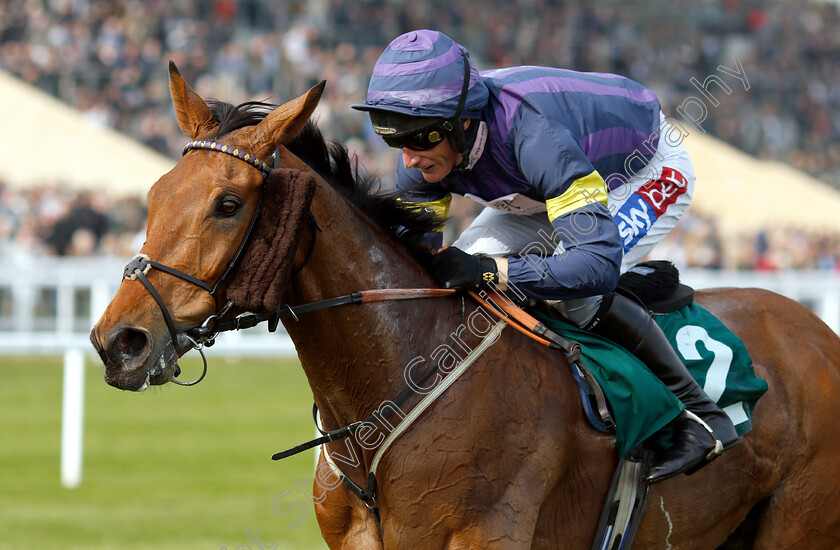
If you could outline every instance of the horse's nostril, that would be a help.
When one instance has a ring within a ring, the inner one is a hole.
[[[112,342],[111,349],[111,356],[115,358],[118,357],[125,361],[138,357],[146,347],[147,341],[146,335],[142,332],[131,329],[122,329],[115,337]]]

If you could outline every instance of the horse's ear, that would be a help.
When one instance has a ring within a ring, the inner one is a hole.
[[[303,95],[280,106],[271,112],[255,129],[251,139],[251,146],[255,155],[261,158],[267,156],[277,147],[291,141],[302,129],[316,107],[325,87],[326,81],[321,81]]]
[[[170,60],[169,67],[169,83],[170,91],[178,124],[184,134],[192,140],[211,134],[218,127],[218,123],[214,121],[211,111],[205,102],[186,82],[181,75],[174,62]]]

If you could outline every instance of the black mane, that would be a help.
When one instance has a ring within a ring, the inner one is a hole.
[[[379,179],[370,174],[360,172],[357,158],[351,157],[346,147],[340,143],[325,140],[316,124],[310,120],[303,129],[286,147],[314,170],[334,188],[350,201],[375,223],[393,238],[407,247],[417,259],[426,260],[429,256],[429,248],[421,241],[424,235],[440,227],[442,220],[432,212],[411,207],[398,200],[397,193],[381,192]],[[257,125],[277,106],[262,102],[248,102],[236,106],[211,99],[208,103],[215,119],[221,125],[211,139],[217,139],[226,134],[243,127]]]

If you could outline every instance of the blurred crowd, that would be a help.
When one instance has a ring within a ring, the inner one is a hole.
[[[15,189],[0,183],[0,261],[19,261],[31,256],[105,256],[128,257],[137,252],[144,241],[146,214],[144,200],[132,197],[117,199],[102,194],[76,191],[61,186],[47,186],[30,189]],[[723,236],[715,219],[696,213],[690,207],[676,227],[654,251],[651,257],[669,259],[679,267],[699,267],[713,269],[757,270],[814,269],[840,272],[840,234],[816,234],[791,228],[780,228]],[[478,211],[470,200],[456,197],[453,203],[450,222],[446,228],[446,242],[451,243],[472,220]]]
[[[840,272],[840,233],[813,233],[790,227],[779,227],[724,236],[713,218],[697,214],[690,207],[677,225],[651,253],[651,258],[672,260],[678,267],[693,267],[716,269],[771,271],[794,269],[813,269]]]
[[[709,103],[702,129],[754,155],[781,160],[840,188],[840,24],[840,14],[834,2],[652,0],[631,4],[614,0],[563,2],[555,0],[428,0],[422,3],[393,0],[210,0],[0,0],[0,67],[77,108],[91,123],[112,127],[165,154],[177,156],[185,140],[174,121],[168,89],[167,62],[172,59],[200,95],[237,103],[255,99],[278,103],[298,95],[323,78],[329,85],[316,115],[326,136],[347,144],[367,170],[379,174],[389,188],[397,157],[372,133],[366,116],[348,107],[363,100],[371,68],[386,44],[401,32],[416,28],[437,28],[468,47],[479,69],[522,64],[550,65],[584,71],[617,72],[642,82],[657,91],[667,115],[674,116],[687,97],[703,97],[691,81],[720,73],[719,66],[744,67],[745,83],[728,78],[729,90],[711,86],[720,104]],[[54,181],[30,192],[0,187],[0,246],[44,254],[76,254],[87,252],[129,254],[144,221],[142,202],[73,193]],[[709,240],[683,248],[686,263],[714,267],[825,267],[838,262],[837,237],[789,232],[789,236],[745,235],[736,242],[718,242],[714,221],[692,217],[674,235],[686,241],[706,233]],[[792,245],[801,251],[786,254],[773,251]],[[67,227],[82,228],[76,240]]]
[[[21,262],[32,256],[88,256],[99,255],[124,257],[133,255],[142,244],[146,220],[145,202],[139,197],[116,199],[100,193],[81,192],[58,185],[48,185],[27,189],[12,188],[0,181],[0,262]]]

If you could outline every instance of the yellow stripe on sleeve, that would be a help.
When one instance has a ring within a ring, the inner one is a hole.
[[[589,204],[600,203],[607,207],[607,190],[605,182],[596,170],[587,175],[574,181],[570,187],[560,196],[546,200],[548,215],[550,221]]]
[[[438,200],[426,202],[416,202],[404,201],[419,209],[422,208],[431,208],[437,217],[441,219],[441,224],[436,231],[443,231],[445,225],[444,221],[449,214],[452,198],[451,193],[447,193],[445,196]]]

